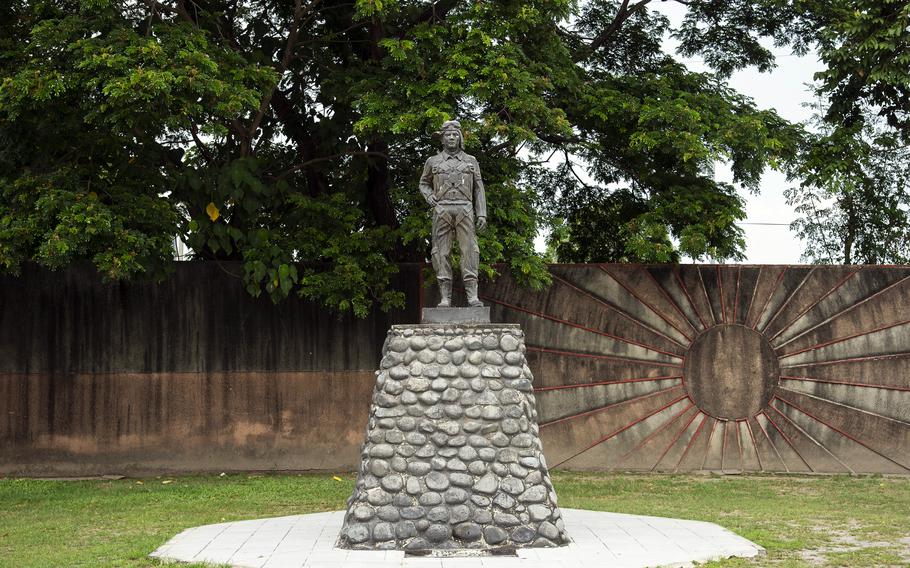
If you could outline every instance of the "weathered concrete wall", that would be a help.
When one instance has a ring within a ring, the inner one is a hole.
[[[544,447],[551,467],[664,471],[729,470],[910,473],[910,267],[553,265],[554,284],[542,293],[522,289],[505,276],[482,286],[482,296],[493,308],[493,320],[521,324],[526,334]],[[337,316],[296,298],[279,305],[247,296],[232,264],[185,263],[163,284],[101,283],[88,268],[55,273],[28,268],[21,278],[0,278],[0,473],[47,475],[279,469],[352,469],[356,467],[382,342],[391,323],[416,323],[423,296],[419,265],[403,266],[398,284],[408,298],[408,310],[359,320]]]

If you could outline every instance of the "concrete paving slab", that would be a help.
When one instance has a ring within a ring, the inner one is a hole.
[[[715,524],[697,521],[570,509],[562,509],[567,532],[574,542],[561,548],[520,549],[515,557],[428,558],[424,557],[406,557],[402,551],[353,551],[334,548],[343,521],[344,511],[340,511],[223,523],[186,529],[150,555],[163,560],[225,564],[239,568],[338,568],[367,566],[371,568],[558,568],[563,567],[582,568],[608,565],[612,568],[681,567],[728,557],[753,557],[765,553],[763,548]]]

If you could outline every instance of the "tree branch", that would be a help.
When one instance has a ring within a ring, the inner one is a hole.
[[[586,47],[578,51],[573,58],[576,62],[581,61],[589,57],[608,41],[614,34],[618,32],[622,25],[626,21],[633,15],[644,8],[651,0],[640,0],[630,7],[629,0],[623,0],[623,1],[614,18],[610,25],[593,39]]]
[[[153,13],[157,10],[179,16],[185,20],[195,25],[197,24],[192,17],[180,3],[176,7],[172,7],[155,0],[141,0],[150,7]]]
[[[288,68],[294,56],[294,51],[299,35],[299,27],[304,15],[312,11],[321,0],[313,0],[304,8],[302,0],[295,0],[295,4],[293,20],[288,36],[283,55],[278,71],[279,78],[275,85],[265,94],[260,102],[259,109],[250,126],[248,132],[250,139],[254,136],[270,104],[271,99],[280,81],[281,77]]]
[[[322,162],[329,161],[345,156],[374,156],[386,159],[390,158],[386,152],[364,151],[346,151],[331,155],[310,159],[295,165],[279,173],[274,177],[277,179],[282,179],[293,173],[304,169],[314,164]]]

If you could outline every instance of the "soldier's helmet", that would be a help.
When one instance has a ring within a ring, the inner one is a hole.
[[[441,139],[446,132],[450,130],[455,130],[459,135],[459,148],[463,150],[464,148],[464,138],[461,127],[460,122],[456,120],[451,120],[443,123],[439,131],[435,134]]]

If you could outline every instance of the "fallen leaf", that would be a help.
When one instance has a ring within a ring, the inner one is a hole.
[[[206,207],[205,211],[213,222],[217,220],[220,215],[220,211],[216,205],[211,201]]]

